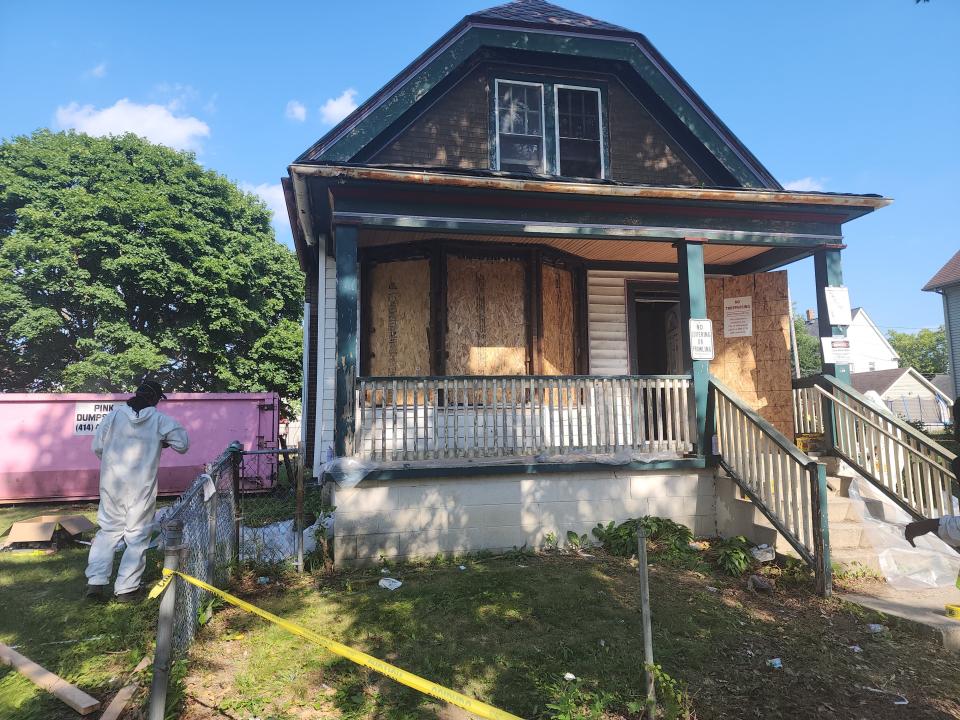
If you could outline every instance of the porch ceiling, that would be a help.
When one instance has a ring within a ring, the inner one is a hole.
[[[439,235],[435,232],[405,231],[363,229],[360,234],[360,247],[376,247],[440,240],[458,242],[547,246],[590,261],[641,263],[677,263],[677,250],[670,241],[613,240],[510,236],[498,235],[451,234]],[[775,250],[774,248],[759,246],[717,245],[706,243],[704,247],[704,262],[708,265],[730,266]]]

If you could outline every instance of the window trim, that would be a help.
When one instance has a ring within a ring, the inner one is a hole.
[[[561,171],[561,159],[559,127],[559,90],[570,90],[587,91],[595,93],[597,98],[599,147],[599,158],[601,174],[599,179],[603,180],[607,179],[608,170],[605,155],[603,103],[603,94],[601,88],[597,87],[583,86],[557,83],[553,85],[555,144],[557,177],[565,177]]]
[[[547,174],[547,149],[545,119],[546,112],[545,89],[545,84],[541,82],[533,82],[496,77],[495,81],[494,96],[494,120],[495,156],[496,170],[501,171],[500,144],[499,88],[501,83],[534,87],[539,87],[541,98],[541,159],[540,174]]]

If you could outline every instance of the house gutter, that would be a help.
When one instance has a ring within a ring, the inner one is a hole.
[[[306,194],[305,177],[418,184],[431,186],[546,193],[615,198],[769,203],[846,208],[864,208],[870,211],[892,204],[892,199],[876,195],[825,194],[770,190],[661,187],[653,186],[629,186],[493,177],[481,177],[424,171],[399,170],[380,168],[301,164],[296,163],[288,167],[293,178],[302,220],[309,225],[309,219],[304,217]]]

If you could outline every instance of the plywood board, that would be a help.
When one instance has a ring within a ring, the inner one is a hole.
[[[523,263],[515,260],[477,259],[449,256],[447,260],[447,322],[446,333],[447,375],[522,375],[527,371],[525,273]]]
[[[573,285],[572,272],[543,263],[541,280],[542,296],[542,374],[551,375],[570,375],[575,373],[575,363],[574,359],[575,345]]]
[[[11,666],[39,687],[49,692],[80,714],[85,716],[100,708],[100,702],[91,696],[2,643],[0,643],[0,663]]]
[[[430,269],[428,259],[414,260],[380,263],[371,267],[369,277],[370,326],[367,330],[370,363],[369,374],[375,376],[430,375]]]
[[[793,437],[792,388],[790,335],[791,311],[788,299],[786,271],[723,278],[709,278],[706,282],[708,316],[715,322],[716,356],[710,367],[711,372],[735,392],[749,405],[787,437]],[[753,337],[724,338],[723,305],[725,299],[745,296],[752,297],[753,313]]]

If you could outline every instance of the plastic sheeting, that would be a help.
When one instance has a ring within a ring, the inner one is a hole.
[[[849,493],[854,508],[862,521],[864,537],[877,553],[881,570],[890,585],[900,589],[913,590],[954,586],[960,573],[960,555],[941,540],[934,534],[928,534],[915,539],[916,548],[912,547],[904,536],[905,526],[914,519],[905,511],[888,499],[867,481],[857,478],[851,482]]]
[[[279,562],[296,557],[296,540],[294,530],[294,520],[290,519],[259,527],[248,527],[241,524],[240,561],[253,560],[263,562]],[[321,526],[321,522],[328,530],[332,528],[333,520],[332,515],[318,520],[312,525],[304,529],[304,553],[310,553],[316,549],[316,532]]]

